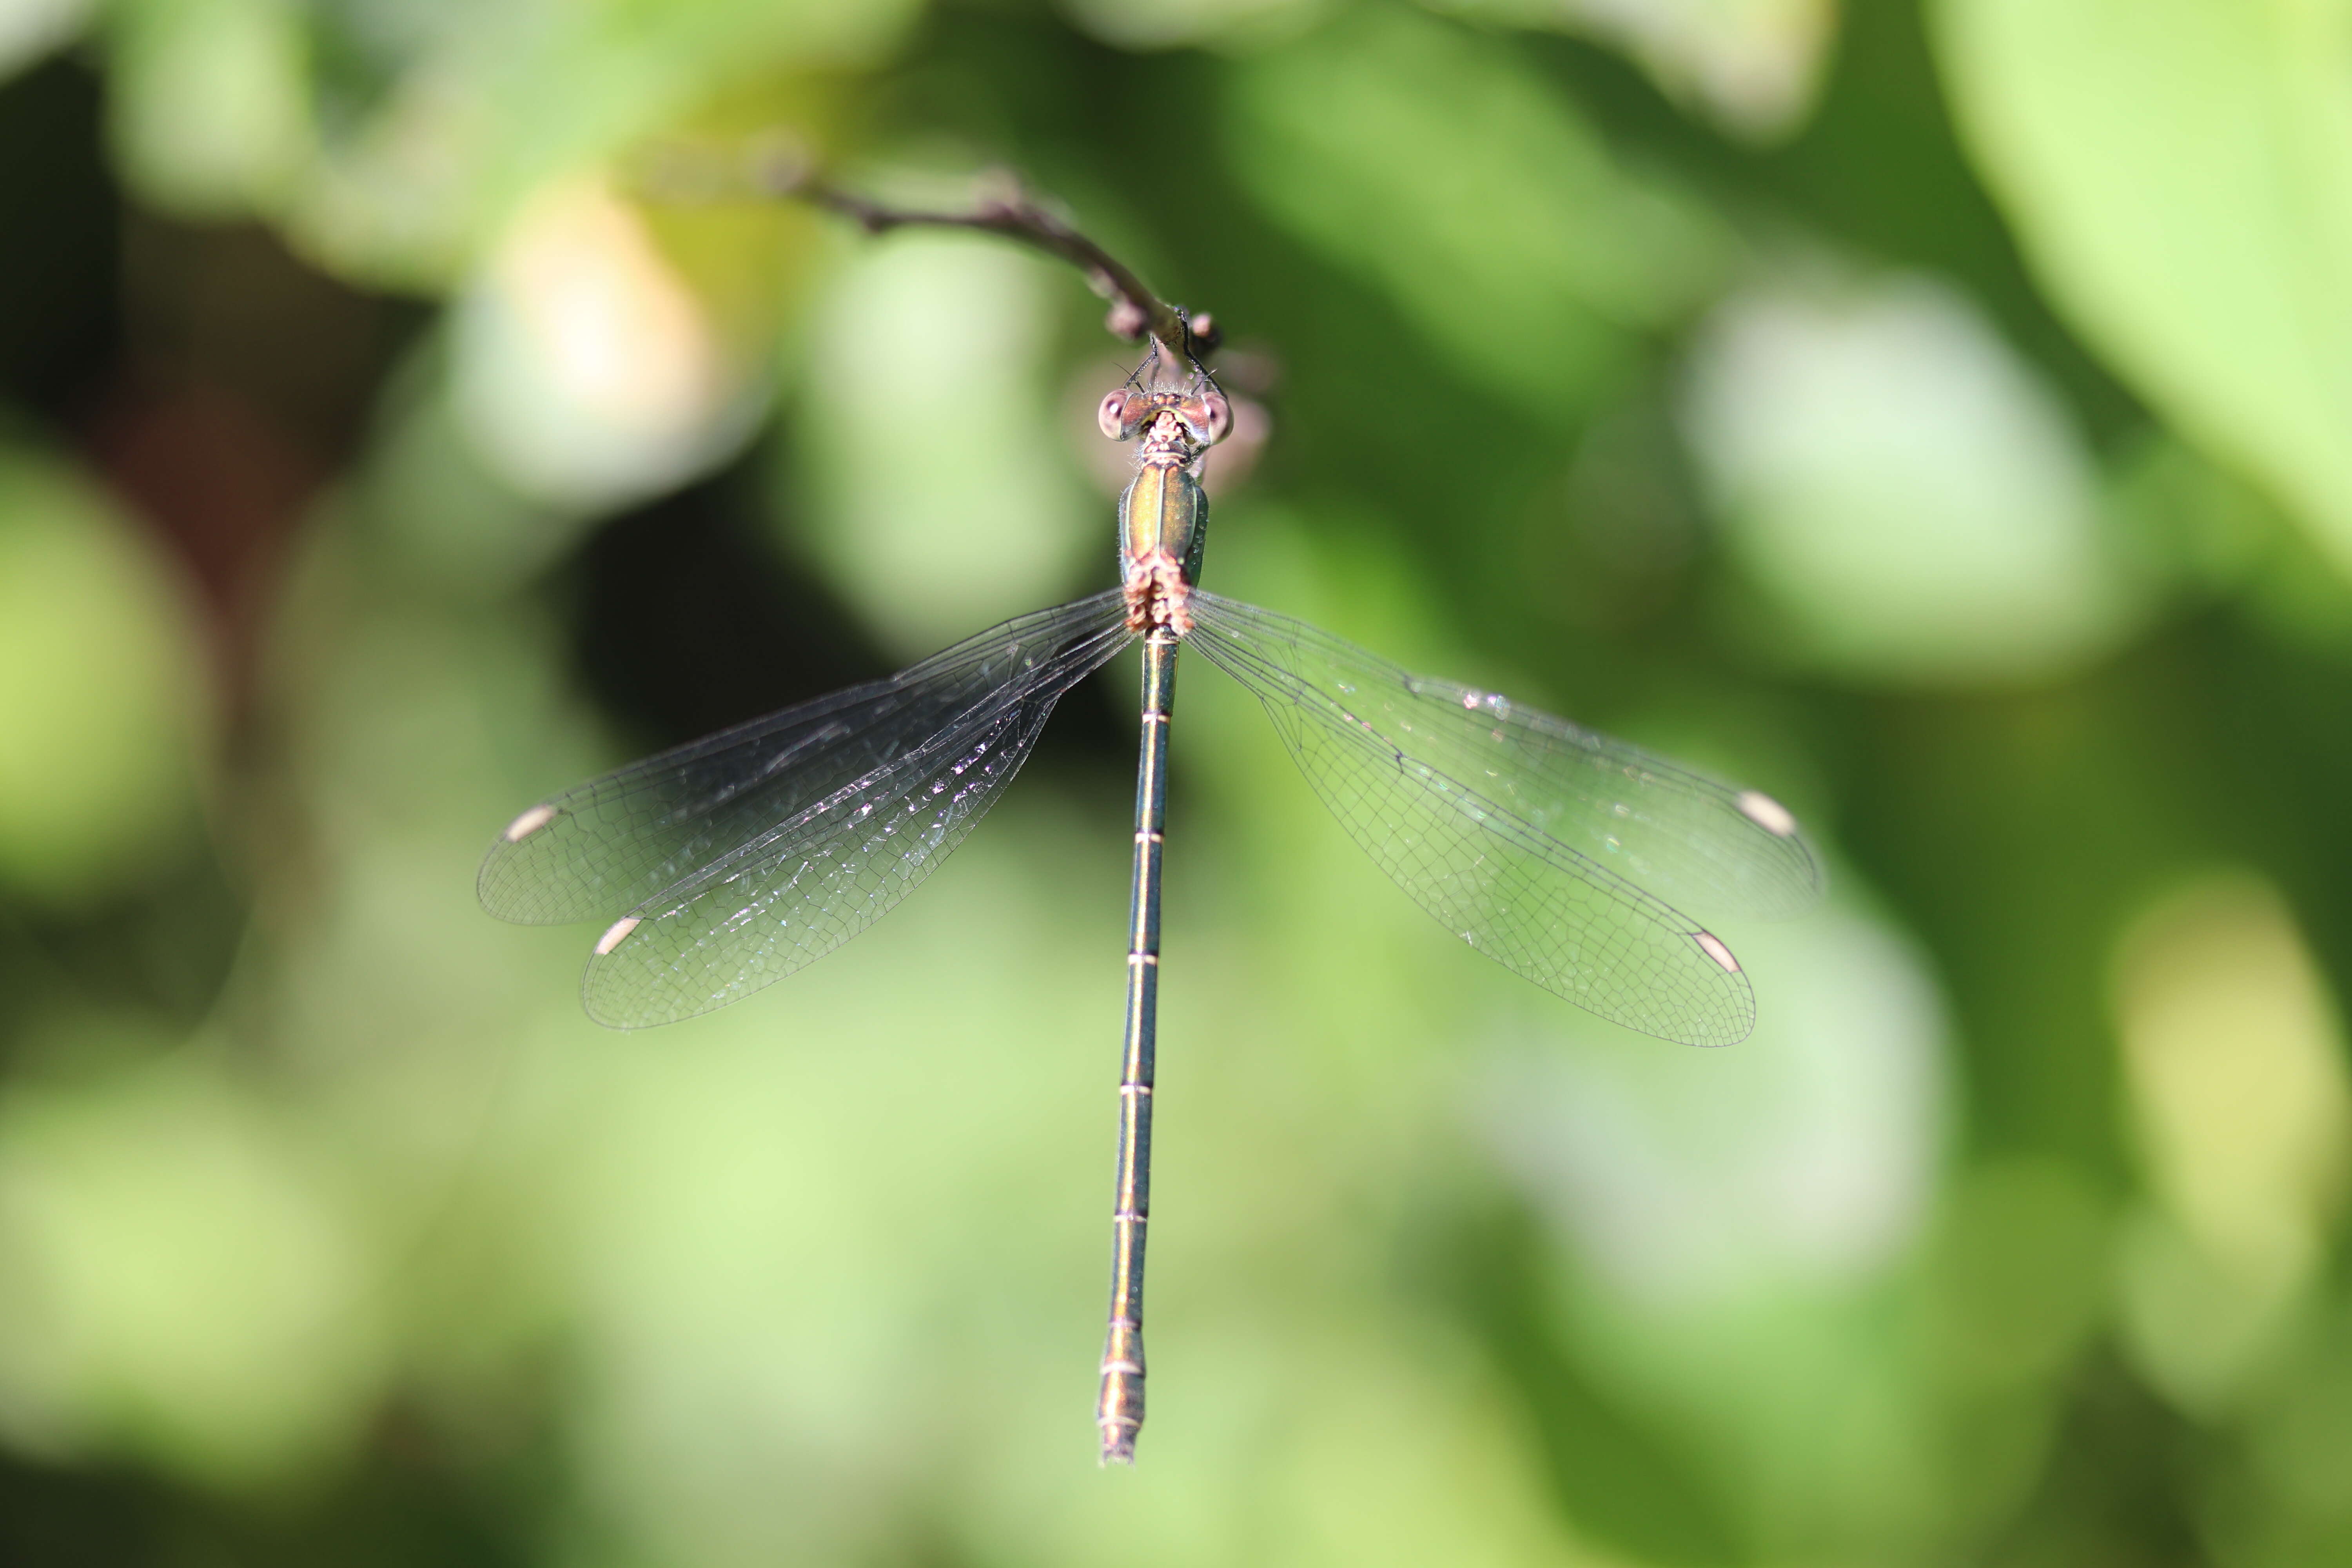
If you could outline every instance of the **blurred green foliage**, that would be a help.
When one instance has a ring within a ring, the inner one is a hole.
[[[2341,1005],[2352,968],[2352,5],[2168,0],[0,0],[0,1559],[12,1563],[2317,1563],[2352,1561],[2352,1298],[2341,1237],[2352,1122]],[[867,192],[950,204],[1009,166],[1164,290],[1224,323],[1243,435],[1216,457],[1213,585],[1768,787],[1804,816],[1833,865],[1830,902],[1800,922],[1735,931],[1764,1021],[1730,1052],[1684,1051],[1601,1026],[1443,939],[1326,821],[1250,701],[1188,663],[1175,740],[1150,1421],[1133,1475],[1092,1466],[1132,742],[1131,661],[1072,698],[1013,796],[919,898],[790,986],[651,1037],[594,1030],[571,986],[588,934],[498,927],[473,906],[476,858],[520,804],[634,754],[884,670],[999,618],[1108,584],[1118,460],[1092,432],[1120,351],[1066,269],[972,236],[865,237],[814,213],[666,190],[660,171],[786,136]]]

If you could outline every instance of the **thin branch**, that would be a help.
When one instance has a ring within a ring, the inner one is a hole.
[[[752,192],[761,196],[803,201],[848,218],[874,236],[908,226],[951,227],[991,233],[1054,256],[1078,268],[1097,294],[1111,301],[1106,329],[1127,342],[1155,338],[1181,366],[1189,358],[1206,358],[1222,342],[1217,327],[1208,312],[1188,313],[1157,297],[1134,272],[1097,244],[1036,203],[1014,177],[1000,174],[1001,190],[982,196],[971,212],[917,211],[893,207],[845,190],[826,179],[797,142],[775,138],[752,147],[742,168]],[[682,172],[673,163],[665,164],[664,194],[709,194],[707,182],[676,180]]]

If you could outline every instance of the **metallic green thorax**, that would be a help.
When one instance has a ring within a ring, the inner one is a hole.
[[[1166,458],[1157,458],[1148,450],[1136,476],[1121,497],[1118,513],[1123,569],[1129,573],[1156,554],[1180,562],[1187,584],[1198,580],[1205,541],[1208,510],[1207,500],[1193,469],[1194,458],[1171,451]]]

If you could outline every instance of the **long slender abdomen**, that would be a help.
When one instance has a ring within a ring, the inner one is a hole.
[[[1172,683],[1178,642],[1173,633],[1162,627],[1150,633],[1145,644],[1130,926],[1114,1212],[1114,1262],[1109,1315],[1097,1407],[1103,1462],[1130,1463],[1144,1414],[1143,1280],[1150,1201],[1151,1104],[1156,1068],[1156,1006],[1160,954],[1160,893],[1164,839],[1168,724],[1172,709]]]

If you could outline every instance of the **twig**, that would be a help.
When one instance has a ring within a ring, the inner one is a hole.
[[[1181,366],[1189,358],[1206,358],[1222,342],[1216,324],[1207,312],[1188,313],[1157,297],[1134,272],[1095,242],[1034,201],[1016,179],[1002,175],[1003,190],[983,195],[970,213],[916,211],[892,207],[842,189],[824,177],[799,143],[779,140],[752,147],[744,168],[752,190],[762,196],[803,200],[849,218],[874,236],[906,226],[953,227],[992,233],[1054,256],[1078,267],[1096,293],[1111,301],[1106,329],[1127,342],[1155,338]]]

